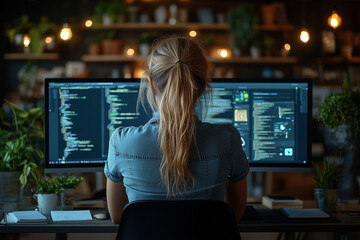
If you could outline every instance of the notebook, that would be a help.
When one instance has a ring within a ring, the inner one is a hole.
[[[42,214],[39,211],[33,210],[29,211],[17,211],[11,212],[7,214],[7,223],[47,223],[47,218]]]
[[[51,211],[51,217],[53,222],[68,221],[88,221],[92,220],[92,216],[90,212],[90,210],[71,210],[67,211]]]
[[[321,210],[317,208],[300,209],[292,208],[282,208],[281,211],[283,213],[289,218],[329,218],[330,216],[330,215]]]

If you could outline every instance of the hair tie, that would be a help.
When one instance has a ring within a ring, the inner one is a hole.
[[[179,59],[176,63],[175,61],[175,65],[179,63],[183,63],[184,65],[184,62],[180,60]]]

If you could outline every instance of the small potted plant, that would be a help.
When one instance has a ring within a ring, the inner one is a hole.
[[[98,23],[102,23],[104,25],[109,25],[115,22],[123,22],[125,18],[125,14],[127,10],[125,5],[122,1],[110,0],[100,0],[96,6],[95,9],[94,17],[96,22]]]
[[[37,201],[39,210],[42,214],[46,215],[50,214],[51,210],[55,210],[57,204],[58,194],[62,192],[63,190],[57,178],[49,177],[44,177],[38,172],[40,171],[33,171],[32,174],[34,178],[36,186],[36,187],[31,190],[34,192],[33,198]]]
[[[317,207],[324,211],[329,212],[334,212],[336,209],[338,201],[338,193],[343,177],[343,171],[344,169],[342,160],[339,158],[326,158],[323,162],[319,162],[313,163],[313,170],[314,178],[316,183],[316,187],[314,190],[315,199],[317,204]]]
[[[111,30],[104,32],[102,36],[101,47],[102,54],[106,55],[110,55],[121,54],[122,52],[123,44],[121,40],[116,38],[116,33],[114,30]]]
[[[247,51],[249,46],[250,41],[258,36],[258,32],[255,26],[259,22],[259,18],[256,9],[255,5],[250,3],[243,3],[237,7],[232,10],[228,12],[227,19],[228,25],[229,23],[230,30],[233,35],[233,40],[234,48],[238,48],[240,50],[234,50],[234,52],[238,51],[242,52],[243,51]]]
[[[61,203],[62,209],[73,209],[73,205],[75,201],[76,189],[77,186],[83,181],[83,177],[79,177],[79,178],[72,175],[68,175],[70,176],[61,176],[57,178],[58,181],[63,191],[61,194]]]
[[[149,54],[151,45],[157,37],[157,35],[153,33],[149,32],[145,32],[143,33],[142,33],[140,38],[139,45],[139,51],[141,56],[145,57]]]

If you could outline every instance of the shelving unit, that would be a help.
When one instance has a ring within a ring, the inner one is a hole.
[[[5,59],[3,60],[59,60],[59,54],[57,53],[43,53],[39,54],[27,53],[6,53],[3,58]]]
[[[318,64],[352,64],[357,65],[355,64],[360,64],[360,57],[354,57],[350,58],[350,59],[338,56],[334,56],[334,57],[323,58],[319,58],[317,61]]]

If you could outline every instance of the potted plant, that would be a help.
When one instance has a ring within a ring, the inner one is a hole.
[[[227,21],[229,25],[231,33],[233,34],[233,43],[235,48],[239,48],[241,53],[241,50],[248,50],[245,48],[249,47],[249,42],[258,36],[258,32],[255,26],[259,22],[259,18],[254,4],[248,3],[244,3],[233,9],[229,11],[227,15]]]
[[[141,56],[145,57],[149,54],[151,45],[157,37],[157,35],[153,33],[149,32],[145,32],[143,33],[142,33],[140,38],[139,45],[139,51]]]
[[[276,41],[272,36],[268,35],[264,35],[263,40],[264,54],[269,57],[272,56],[277,55],[278,51],[277,47],[276,46]]]
[[[342,155],[344,159],[344,183],[341,188],[341,193],[343,197],[353,197],[357,195],[359,188],[357,185],[356,177],[360,174],[359,166],[360,156],[359,152],[360,148],[359,144],[360,132],[360,90],[350,87],[349,82],[345,79],[340,93],[329,95],[319,109],[319,120],[326,126],[324,134],[325,134],[325,145],[334,149],[342,150]]]
[[[16,49],[16,51],[23,51],[23,40],[24,34],[26,34],[30,28],[31,24],[29,21],[29,16],[24,14],[24,15],[15,19],[12,25],[13,25],[11,29],[8,32],[8,36],[10,43],[14,44]]]
[[[39,171],[33,171],[32,174],[34,178],[36,186],[36,187],[31,190],[34,192],[33,198],[37,201],[39,210],[42,214],[46,215],[50,214],[51,210],[55,210],[57,204],[58,194],[62,192],[63,190],[57,178],[49,177],[43,177],[40,173]]]
[[[101,46],[102,54],[107,55],[121,54],[123,45],[121,40],[116,38],[116,33],[114,30],[111,30],[104,32],[102,36]]]
[[[62,209],[73,209],[73,205],[75,201],[76,190],[75,190],[78,185],[83,181],[83,177],[78,178],[72,175],[68,175],[70,176],[61,176],[57,179],[63,191],[61,194],[61,203]]]
[[[277,6],[276,4],[268,3],[267,4],[263,4],[260,6],[260,10],[262,18],[262,23],[266,25],[273,25],[275,22],[276,10]]]
[[[20,182],[23,188],[27,183],[30,172],[36,168],[39,162],[44,156],[42,148],[44,133],[44,123],[43,108],[32,108],[26,111],[19,108],[10,102],[6,101],[12,113],[12,118],[8,121],[5,116],[5,110],[1,108],[0,111],[0,183],[1,185],[0,190],[1,202],[16,202],[19,200]]]
[[[88,45],[88,53],[91,55],[99,55],[101,53],[100,40],[101,39],[95,38],[88,38],[86,41]]]
[[[316,183],[316,187],[314,190],[315,199],[317,204],[317,207],[324,211],[329,212],[333,212],[336,210],[338,199],[338,193],[343,176],[343,169],[344,169],[342,160],[338,158],[327,158],[322,162],[318,163],[313,163],[313,170],[314,178]]]
[[[115,22],[123,22],[125,18],[125,14],[127,10],[125,5],[122,1],[110,0],[100,0],[96,6],[95,8],[94,19],[95,17],[95,22],[100,23],[104,25],[109,25]]]

